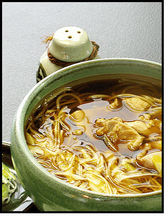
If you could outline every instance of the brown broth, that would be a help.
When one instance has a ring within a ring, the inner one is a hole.
[[[102,137],[97,135],[96,132],[97,127],[95,125],[96,120],[100,118],[106,119],[110,119],[115,117],[119,117],[125,122],[132,122],[138,120],[140,115],[150,112],[150,108],[148,111],[138,112],[131,109],[130,108],[122,97],[118,98],[121,104],[118,108],[114,109],[110,109],[109,106],[113,99],[109,98],[118,94],[122,94],[124,90],[126,94],[145,95],[151,96],[157,98],[161,98],[161,90],[157,83],[157,79],[150,83],[146,80],[142,81],[138,80],[134,81],[129,77],[126,76],[122,78],[103,80],[92,81],[90,82],[86,81],[85,83],[78,85],[78,82],[76,82],[67,86],[71,91],[79,97],[83,101],[80,103],[74,99],[74,101],[69,97],[62,98],[60,102],[60,109],[66,107],[64,110],[65,115],[66,115],[64,119],[65,125],[71,128],[71,132],[66,131],[64,134],[64,138],[63,143],[61,143],[59,147],[63,149],[68,150],[72,152],[80,158],[80,152],[70,149],[74,146],[78,146],[82,148],[87,145],[93,145],[101,153],[106,152],[109,148],[104,141]],[[42,116],[45,115],[47,110],[53,110],[54,108],[57,113],[56,103],[57,97],[58,90],[56,90],[41,103],[31,116],[27,125],[28,126],[30,121],[33,121],[34,125],[34,129],[45,136],[47,133],[52,131],[52,123],[51,123],[54,119],[54,115],[51,114],[49,118],[45,121],[43,121],[42,117],[36,117],[42,112]],[[113,143],[117,151],[114,151],[110,148],[114,154],[120,158],[120,156],[124,156],[126,158],[135,158],[142,150],[141,148],[135,151],[131,150],[127,147],[127,141],[120,140],[114,143]],[[73,121],[71,115],[77,110],[82,110],[87,118],[85,118],[85,128],[81,125],[77,124]],[[161,130],[153,129],[152,133],[149,136],[153,137],[161,135]],[[51,166],[50,161],[46,163],[48,163],[50,167],[50,172],[55,173],[57,169],[53,164]],[[147,169],[136,163],[137,169],[145,169],[151,172],[155,172],[151,169]],[[99,94],[107,95],[107,97],[103,97],[91,98],[94,94],[98,95]],[[78,135],[72,133],[79,129],[84,133]],[[153,149],[148,152],[153,152],[158,151],[157,149]],[[66,181],[66,178],[63,176],[58,177]],[[144,188],[144,192],[148,192],[148,188]],[[142,146],[146,143],[143,141]],[[64,129],[61,125],[61,129],[64,130]]]
[[[133,121],[138,120],[138,116],[147,112],[135,112],[130,110],[123,100],[122,103],[122,107],[118,109],[111,110],[107,107],[110,103],[109,99],[103,98],[103,99],[100,98],[96,99],[91,99],[86,101],[85,103],[79,104],[77,102],[73,105],[68,107],[65,112],[70,115],[76,110],[83,110],[89,119],[89,123],[87,123],[87,128],[89,135],[85,133],[81,135],[73,135],[75,141],[71,143],[72,145],[77,143],[83,145],[83,143],[90,143],[94,145],[98,150],[102,152],[107,150],[107,146],[102,140],[102,139],[96,136],[95,133],[94,122],[95,124],[96,119],[100,118],[109,119],[115,117],[120,117],[124,121]],[[127,88],[128,92],[133,94],[140,95],[144,94],[147,95],[151,95],[154,97],[161,97],[161,91],[159,87],[155,85],[153,89],[150,84],[146,85],[141,81],[134,83],[134,87],[132,87],[132,82],[125,79],[105,80],[84,83],[79,86],[72,86],[71,88],[74,92],[80,96],[85,93],[108,94],[106,95],[113,94],[120,94],[120,92],[123,88]],[[134,157],[138,152],[130,151],[127,146],[124,142],[120,142],[116,146],[119,152],[124,155],[130,157]],[[66,117],[65,122],[74,130],[81,127],[74,125],[73,121]],[[42,134],[46,131],[46,127],[48,127],[51,125],[49,123],[45,123],[48,124],[39,130]],[[62,145],[65,146],[68,141],[69,137],[65,137]],[[54,106],[51,103],[53,103],[51,100],[50,102],[50,106]],[[138,93],[137,87],[141,88]],[[134,92],[134,88],[137,90]],[[47,104],[47,98],[45,102]],[[77,142],[76,139],[80,139]],[[156,135],[158,133],[153,133]],[[122,86],[119,85],[122,84]]]

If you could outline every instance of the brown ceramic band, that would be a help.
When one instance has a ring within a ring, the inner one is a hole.
[[[91,60],[95,58],[97,54],[99,49],[99,45],[97,44],[95,43],[97,42],[91,41],[91,42],[93,45],[93,50],[90,56],[80,61],[74,62],[68,62],[62,61],[58,59],[55,58],[49,51],[48,49],[48,56],[50,61],[55,64],[59,66],[65,67],[79,62]]]

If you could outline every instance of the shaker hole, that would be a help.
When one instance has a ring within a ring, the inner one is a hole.
[[[76,32],[79,34],[82,32],[78,31]]]
[[[68,36],[69,39],[73,38],[71,37],[73,36]]]
[[[69,32],[69,30],[65,30],[65,32]]]

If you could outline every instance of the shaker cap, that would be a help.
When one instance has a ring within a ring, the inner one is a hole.
[[[80,61],[88,57],[89,57],[93,50],[93,46],[87,35],[86,31],[78,27],[72,26],[68,27],[64,27],[59,29],[55,32],[52,40],[50,43],[49,48],[49,52],[57,59],[67,62],[75,62]]]

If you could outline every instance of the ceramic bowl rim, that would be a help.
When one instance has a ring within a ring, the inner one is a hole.
[[[42,80],[33,87],[27,94],[24,98],[19,106],[15,116],[15,126],[17,139],[18,143],[28,160],[31,161],[33,166],[38,169],[39,173],[40,172],[48,178],[59,183],[60,184],[62,184],[70,190],[73,191],[80,193],[84,192],[91,196],[94,196],[104,198],[119,198],[144,197],[158,195],[162,193],[162,190],[147,193],[141,194],[131,194],[113,195],[105,193],[99,193],[92,191],[87,190],[76,187],[69,183],[67,183],[53,175],[48,172],[45,168],[41,166],[33,156],[30,151],[26,143],[26,141],[24,133],[24,122],[27,109],[30,104],[30,100],[35,96],[37,95],[39,91],[43,88],[45,84],[50,84],[52,80],[52,78],[54,78],[54,82],[57,78],[63,77],[67,70],[71,73],[71,71],[77,67],[84,66],[89,67],[87,66],[93,63],[114,62],[123,62],[123,61],[135,63],[135,62],[154,65],[154,66],[161,67],[161,64],[153,61],[143,60],[145,59],[123,58],[101,58],[103,59],[98,59],[94,60],[81,62],[64,68],[57,71],[51,74]]]

